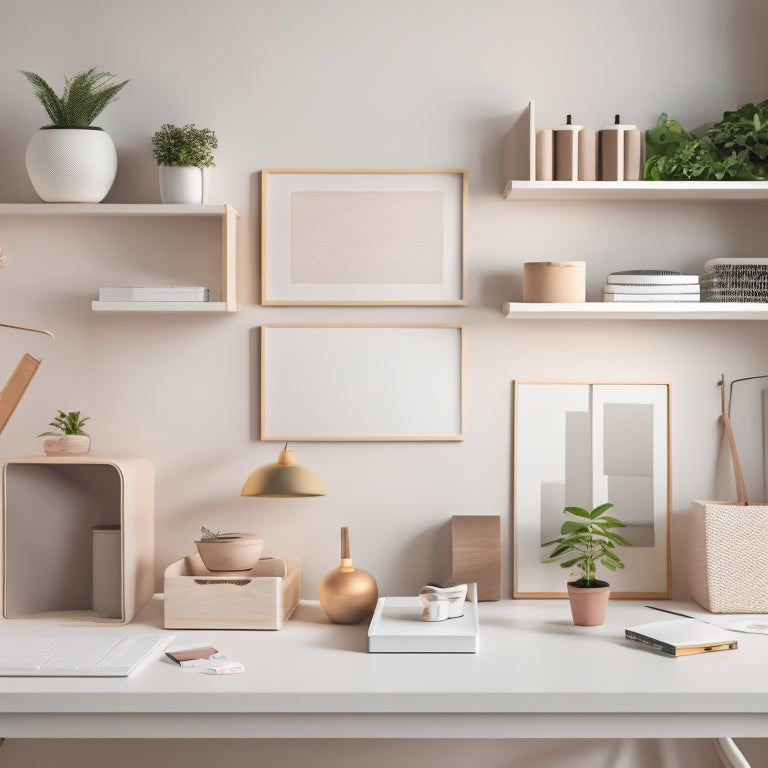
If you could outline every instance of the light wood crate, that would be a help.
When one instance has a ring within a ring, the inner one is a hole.
[[[166,568],[164,576],[164,628],[281,630],[300,600],[301,586],[301,567],[299,558],[263,557],[252,570],[239,574],[224,575],[209,571],[203,565],[199,555],[195,553],[173,563]]]

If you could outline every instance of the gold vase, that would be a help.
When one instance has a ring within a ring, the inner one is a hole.
[[[374,577],[365,570],[355,568],[350,557],[348,527],[341,527],[341,562],[339,566],[325,575],[320,581],[318,595],[321,606],[331,621],[340,624],[354,624],[362,622],[372,616],[378,600],[378,588]]]

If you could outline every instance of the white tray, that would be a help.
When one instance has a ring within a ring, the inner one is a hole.
[[[394,652],[477,653],[479,644],[479,627],[477,603],[469,600],[465,601],[464,616],[437,622],[429,622],[422,619],[422,605],[419,597],[381,597],[378,601],[368,632],[368,652]]]

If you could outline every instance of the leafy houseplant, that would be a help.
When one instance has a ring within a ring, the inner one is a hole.
[[[194,124],[188,124],[181,127],[166,123],[152,136],[153,156],[159,166],[160,195],[163,203],[204,203],[207,197],[208,187],[208,169],[214,165],[214,150],[218,148],[218,140],[213,130],[196,128]]]
[[[58,410],[56,415],[49,425],[57,431],[47,431],[39,434],[38,437],[49,436],[55,439],[44,441],[44,452],[49,456],[65,456],[86,455],[90,449],[90,436],[82,429],[90,417],[81,417],[81,411],[65,412]]]
[[[700,136],[686,130],[676,121],[669,119],[665,112],[660,115],[656,127],[646,132],[647,159],[644,170],[644,180],[695,180],[699,181],[722,180],[755,181],[768,180],[768,100],[756,104],[749,103],[734,111],[726,111],[721,121],[715,122]]]
[[[550,554],[542,558],[543,562],[559,562],[562,568],[576,567],[580,573],[579,578],[569,583],[568,588],[574,623],[582,625],[603,624],[605,617],[605,610],[609,593],[609,584],[596,578],[597,564],[601,565],[613,572],[625,567],[614,550],[618,546],[632,546],[616,529],[626,527],[623,522],[615,517],[604,514],[615,505],[605,503],[590,511],[580,507],[566,507],[563,512],[572,516],[561,525],[561,537],[544,543],[541,547],[554,546]],[[574,596],[578,596],[583,592],[593,608],[599,602],[600,607],[595,615],[583,616],[574,603]],[[598,593],[605,600],[597,600]]]
[[[45,202],[99,202],[106,196],[114,181],[117,168],[117,154],[111,138],[100,128],[93,126],[93,122],[116,97],[128,81],[114,82],[115,75],[92,68],[66,78],[63,93],[59,97],[47,82],[36,73],[22,71],[51,120],[51,124],[40,129],[32,137],[27,147],[26,164],[30,180],[38,196]]]

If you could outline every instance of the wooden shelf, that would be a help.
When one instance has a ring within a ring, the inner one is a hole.
[[[666,302],[630,303],[595,302],[575,303],[524,303],[506,302],[502,308],[502,313],[506,319],[515,320],[615,320],[619,319],[648,320],[768,320],[768,303],[721,303],[717,302],[685,303]]]
[[[221,263],[221,302],[205,302],[203,306],[189,306],[190,302],[92,302],[93,311],[132,312],[159,312],[172,311],[195,312],[235,312],[239,310],[236,298],[236,270],[237,220],[240,214],[227,203],[198,205],[174,204],[99,204],[59,203],[15,204],[1,203],[0,216],[53,216],[180,217],[217,217],[221,219],[222,242],[220,255]]]
[[[642,181],[613,182],[605,181],[544,181],[510,180],[503,192],[505,199],[513,201],[547,201],[551,200],[616,202],[627,201],[645,201],[649,202],[666,201],[755,201],[768,200],[768,182],[688,182],[666,181],[662,182]]]

